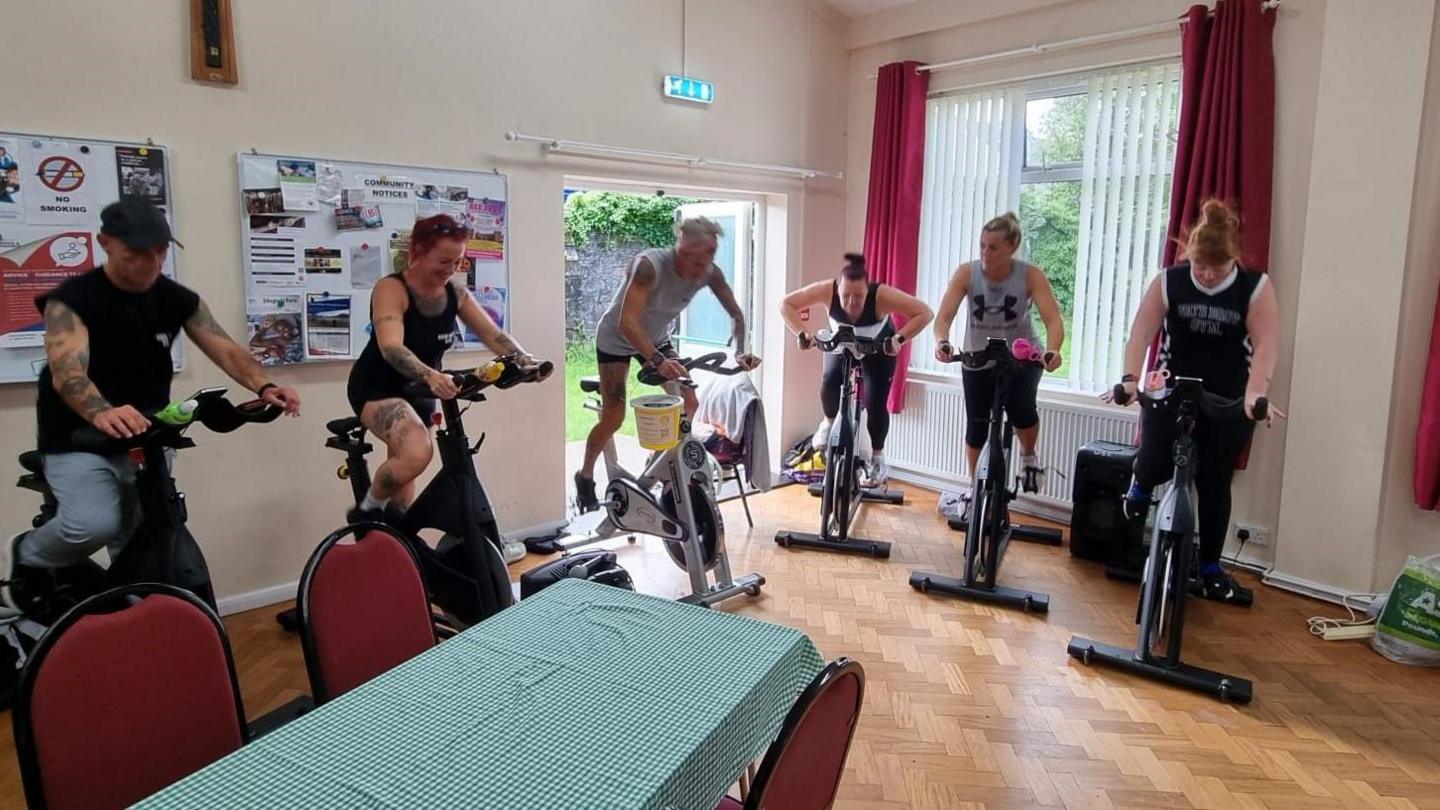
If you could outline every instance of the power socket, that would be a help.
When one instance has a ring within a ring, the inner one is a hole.
[[[1246,524],[1236,524],[1235,536],[1248,545],[1266,546],[1270,545],[1270,532],[1269,528]]]

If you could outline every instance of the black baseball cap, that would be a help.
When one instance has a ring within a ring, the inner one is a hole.
[[[139,250],[152,249],[172,242],[183,249],[183,245],[174,238],[163,211],[146,199],[138,197],[123,197],[122,199],[107,206],[101,212],[101,233],[116,237],[132,249]]]

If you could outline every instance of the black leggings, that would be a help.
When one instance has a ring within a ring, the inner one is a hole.
[[[990,412],[993,402],[998,371],[992,368],[981,371],[962,370],[963,387],[966,415],[966,444],[972,448],[983,448],[988,437]],[[1039,424],[1037,397],[1039,384],[1044,371],[1039,365],[1027,364],[1011,373],[1001,400],[1013,428],[1026,430]]]
[[[1199,464],[1193,473],[1196,488],[1201,564],[1219,563],[1230,519],[1231,505],[1231,484],[1236,465],[1253,432],[1254,423],[1244,419],[1211,419],[1202,414],[1197,417],[1193,435],[1195,446],[1194,463]],[[1141,443],[1134,467],[1135,479],[1140,486],[1148,490],[1171,479],[1174,467],[1173,448],[1179,430],[1174,415],[1144,409],[1141,413]]]
[[[897,366],[897,357],[883,354],[873,354],[864,358],[861,363],[867,425],[873,451],[883,450],[890,426],[890,416],[886,406],[891,385]],[[820,389],[822,408],[825,418],[834,420],[838,412],[843,381],[844,358],[838,354],[825,354]]]

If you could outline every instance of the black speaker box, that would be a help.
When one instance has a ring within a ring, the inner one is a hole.
[[[1070,549],[1073,556],[1104,563],[1111,562],[1117,550],[1126,540],[1129,529],[1123,511],[1122,501],[1130,483],[1136,450],[1134,446],[1105,441],[1093,441],[1081,447],[1077,454],[1072,495],[1072,520],[1070,530]]]

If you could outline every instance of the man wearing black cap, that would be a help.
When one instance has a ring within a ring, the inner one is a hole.
[[[171,345],[181,328],[230,378],[292,415],[298,415],[300,401],[296,390],[272,383],[248,351],[232,341],[196,293],[161,274],[173,238],[163,212],[142,198],[126,197],[102,210],[99,243],[108,257],[106,264],[67,281],[35,300],[44,315],[47,365],[40,375],[37,405],[38,449],[43,454],[45,475],[58,501],[58,515],[36,530],[10,538],[10,571],[0,570],[0,615],[17,604],[9,583],[26,568],[57,569],[75,565],[106,545],[112,561],[138,523],[135,494],[135,467],[128,455],[105,456],[76,450],[69,439],[75,430],[89,424],[115,439],[137,435],[149,425],[145,415],[168,404],[173,373]]]

